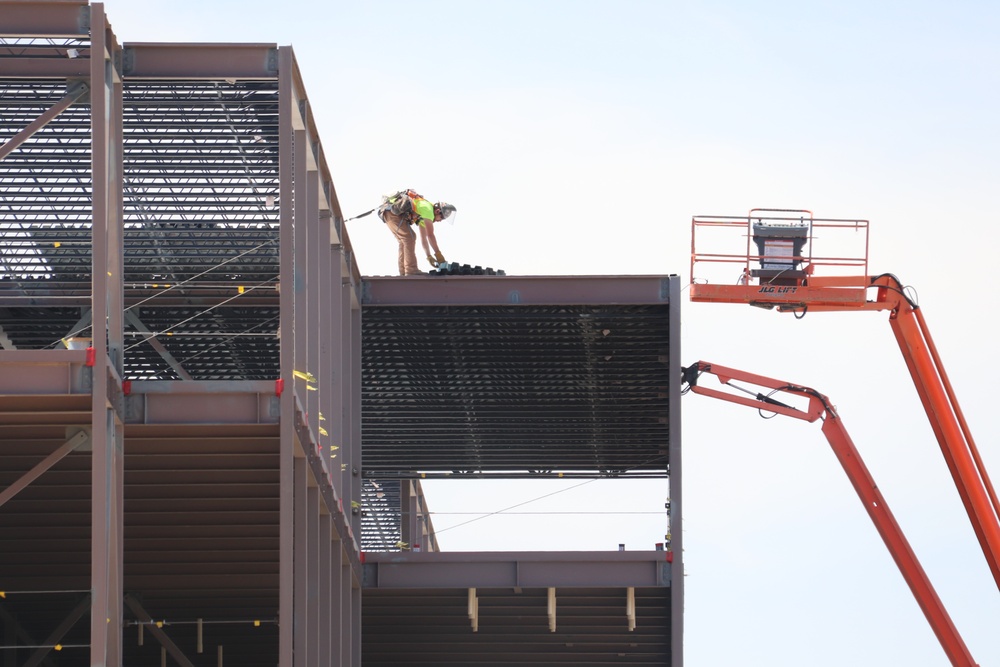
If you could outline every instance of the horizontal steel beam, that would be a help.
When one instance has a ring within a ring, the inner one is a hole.
[[[61,36],[72,37],[90,35],[90,9],[86,1],[65,1],[40,3],[36,0],[31,1],[8,1],[0,2],[0,35],[22,37],[57,37]]]
[[[578,587],[587,588],[658,587],[671,585],[670,566],[663,551],[636,551],[626,552],[419,552],[369,553],[365,555],[363,587],[386,589],[473,588],[518,588]]]
[[[477,306],[500,305],[638,305],[665,304],[669,302],[669,283],[680,278],[675,276],[539,276],[525,277],[503,276],[449,276],[365,277],[362,283],[362,305],[470,305]]]
[[[271,424],[278,422],[276,386],[274,381],[136,381],[129,385],[125,403],[124,417],[127,424]]]
[[[199,44],[160,43],[126,43],[123,48],[123,71],[125,79],[154,78],[206,79],[277,79],[277,46],[273,44],[233,43]]]

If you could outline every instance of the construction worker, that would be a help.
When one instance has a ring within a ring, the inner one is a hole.
[[[412,190],[405,190],[385,198],[385,202],[378,208],[378,214],[396,238],[399,245],[398,256],[398,269],[400,275],[415,275],[425,273],[418,269],[415,252],[416,234],[412,228],[415,223],[418,227],[422,246],[429,262],[434,268],[446,261],[439,248],[434,231],[434,223],[445,219],[457,210],[455,206],[442,202],[432,204],[427,200]]]

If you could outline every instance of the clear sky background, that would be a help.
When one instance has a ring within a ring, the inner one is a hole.
[[[679,274],[689,283],[690,219],[695,214],[743,215],[753,207],[808,208],[819,216],[870,219],[872,273],[893,272],[915,289],[988,467],[1000,477],[996,390],[1000,368],[992,289],[998,280],[1000,134],[1000,5],[994,2],[728,1],[457,0],[338,2],[231,0],[107,0],[105,7],[120,41],[271,42],[294,47],[345,216],[368,211],[386,194],[406,186],[459,207],[455,225],[439,225],[438,238],[447,259],[501,269],[512,275],[591,274]],[[816,425],[758,417],[754,411],[689,394],[683,400],[687,664],[757,666],[946,665],[946,658]],[[703,359],[814,387],[831,397],[977,661],[1000,666],[1000,599],[883,314],[811,314],[802,320],[741,306],[691,304],[682,304],[684,363]],[[663,539],[666,482],[571,481],[547,484],[428,483],[429,498],[444,549],[647,549]],[[376,217],[347,223],[362,274],[395,274],[395,241]],[[457,527],[474,516],[454,512],[493,512],[559,490],[516,511],[589,513],[494,516]]]

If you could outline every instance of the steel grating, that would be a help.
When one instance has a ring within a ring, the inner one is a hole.
[[[668,466],[668,308],[663,305],[554,306],[365,306],[363,310],[362,421],[365,477],[577,475],[581,476],[664,476]]]
[[[278,260],[277,86],[275,81],[129,81],[124,86],[124,267],[125,301],[131,316],[126,322],[125,376],[130,379],[177,379],[178,369],[148,343],[151,333],[193,379],[269,379],[277,376]],[[91,287],[90,106],[82,102],[71,106],[0,162],[0,324],[14,348],[43,349],[58,346],[64,337],[90,336],[89,304]],[[66,94],[66,84],[48,80],[0,79],[0,143],[13,136]]]

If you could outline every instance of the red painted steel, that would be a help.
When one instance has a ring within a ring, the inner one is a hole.
[[[813,277],[815,266],[847,268],[868,266],[867,221],[822,221],[809,219],[809,239],[811,247],[812,229],[826,223],[835,228],[850,228],[851,224],[864,231],[863,250],[852,256],[822,260],[817,265],[814,250],[792,259],[802,263],[801,276],[781,280],[779,284],[754,276],[750,263],[763,257],[750,254],[749,245],[753,223],[776,218],[708,218],[694,217],[692,224],[692,282],[697,265],[722,261],[742,264],[743,277],[738,285],[692,284],[691,300],[707,302],[743,303],[801,314],[812,311],[888,311],[890,324],[994,579],[1000,590],[1000,502],[969,429],[919,307],[906,296],[903,284],[892,274]],[[747,234],[747,256],[699,253],[695,247],[695,233],[706,226]],[[861,298],[860,294],[874,287],[877,291],[874,299]]]
[[[822,419],[822,430],[909,587],[951,663],[957,667],[975,667],[976,663],[902,531],[861,456],[828,398],[813,389],[705,362],[700,360],[695,366],[699,373],[714,373],[724,385],[734,380],[772,389],[766,396],[760,393],[753,399],[691,384],[691,392],[811,422]],[[804,410],[774,402],[773,395],[778,392],[808,398],[808,407]]]

